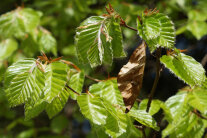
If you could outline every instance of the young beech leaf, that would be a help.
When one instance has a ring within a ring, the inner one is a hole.
[[[128,112],[130,110],[134,103],[137,97],[142,86],[142,83],[144,71],[146,56],[146,50],[145,52],[146,46],[146,44],[143,40],[142,43],[133,53],[128,63],[122,67],[117,77],[118,87],[121,92],[126,108],[126,112]]]
[[[201,86],[202,84],[205,80],[205,71],[201,64],[191,57],[182,53],[180,53],[180,54],[172,56],[173,55],[163,55],[160,59],[161,62],[173,73],[179,78],[192,87],[197,86]]]

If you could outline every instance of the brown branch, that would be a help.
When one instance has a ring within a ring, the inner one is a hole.
[[[79,69],[76,65],[69,61],[63,60],[59,60],[62,62],[66,64],[71,66],[79,72],[81,71],[80,68]]]
[[[192,112],[202,119],[203,119],[207,120],[207,117],[202,116],[199,112],[196,111],[198,110],[193,110]]]
[[[207,54],[206,54],[201,61],[201,63],[204,67],[206,65],[207,61]]]
[[[136,29],[132,27],[127,25],[125,21],[120,17],[122,16],[119,16],[120,20],[120,25],[127,28],[137,32],[137,29]]]
[[[66,84],[66,87],[72,91],[74,93],[79,96],[80,94],[73,89],[69,86]]]
[[[85,76],[85,77],[92,80],[96,82],[101,82],[103,80],[96,79],[90,76],[86,75]]]
[[[161,68],[160,63],[161,52],[161,48],[159,48],[156,52],[156,77],[154,81],[153,86],[150,93],[149,98],[147,105],[146,113],[147,112],[149,112],[149,110],[152,100],[153,97],[158,83],[160,75]]]

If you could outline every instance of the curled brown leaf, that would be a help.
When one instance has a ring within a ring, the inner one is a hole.
[[[142,85],[143,78],[145,65],[146,59],[146,44],[143,40],[141,44],[138,48],[137,47],[131,56],[129,62],[121,68],[117,78],[118,86],[118,87],[121,92],[126,108],[126,113],[131,109],[138,96],[141,89]]]

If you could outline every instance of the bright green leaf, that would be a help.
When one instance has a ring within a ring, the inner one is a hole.
[[[149,47],[151,52],[153,52],[156,48],[160,47],[169,48],[173,48],[175,43],[175,30],[174,26],[172,22],[167,15],[165,15],[161,13],[158,13],[154,14],[146,16],[143,13],[142,20],[142,25],[138,19],[137,22],[138,33],[146,42]]]
[[[200,88],[196,88],[195,90],[194,88],[191,94],[189,94],[188,99],[189,97],[189,101],[188,101],[190,105],[196,109],[198,109],[201,113],[206,114],[207,112],[207,106],[206,108],[207,102],[207,90],[205,89]]]
[[[54,99],[51,103],[46,106],[46,111],[50,119],[51,118],[53,117],[60,112],[64,107],[68,100],[69,96],[69,92],[67,90],[63,89]]]
[[[141,110],[137,110],[131,109],[128,114],[131,116],[140,123],[144,125],[152,128],[158,131],[159,131],[159,127],[158,127],[156,122],[150,114],[145,111]]]
[[[173,73],[179,78],[192,87],[195,86],[201,86],[202,84],[205,80],[205,71],[201,64],[191,57],[186,55],[182,53],[180,53],[180,54],[176,56],[175,54],[174,56],[168,55],[170,56],[165,55],[161,57],[160,61]]]
[[[94,85],[90,86],[89,91],[93,94],[98,95],[108,101],[109,103],[122,106],[124,105],[123,103],[123,99],[120,92],[118,88],[117,81],[117,80],[113,79],[115,80],[109,80],[101,82],[97,83],[99,84],[92,84]]]
[[[83,94],[77,97],[77,101],[79,105],[81,111],[84,116],[88,119],[95,124],[99,125],[103,125],[106,124],[107,112],[105,109],[104,105],[102,104],[102,100],[100,98],[92,96],[93,95],[87,94]]]
[[[57,97],[60,92],[62,92],[65,87],[68,77],[67,79],[68,68],[66,64],[59,62],[53,62],[46,67],[46,72],[45,70],[46,76],[45,88],[44,92],[45,96],[45,100],[49,103],[51,103],[55,97]]]
[[[69,81],[68,84],[71,88],[80,94],[81,94],[84,82],[85,77],[83,72],[82,71],[80,72],[71,73],[71,76]],[[76,100],[77,96],[75,93],[70,90],[69,89],[70,95],[70,97],[75,100]]]

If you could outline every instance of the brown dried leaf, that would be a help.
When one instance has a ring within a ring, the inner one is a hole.
[[[129,62],[121,68],[117,78],[118,86],[118,87],[121,92],[126,108],[126,113],[130,110],[134,103],[141,89],[142,85],[143,78],[145,65],[146,57],[146,44],[143,40],[142,43],[137,49],[136,47],[136,49],[131,56]]]

